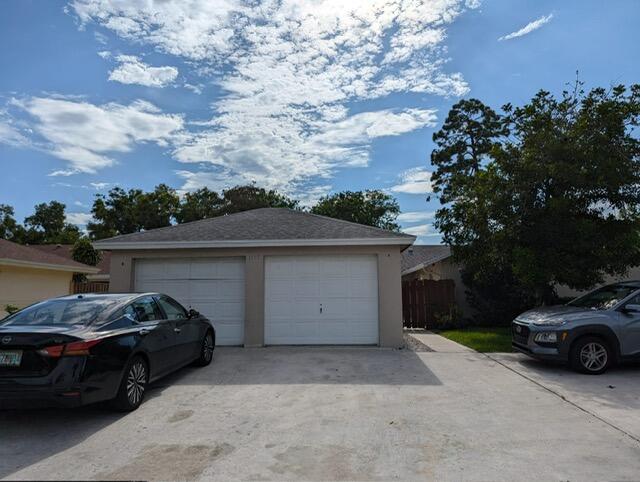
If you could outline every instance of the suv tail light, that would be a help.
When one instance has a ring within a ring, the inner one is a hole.
[[[58,358],[64,356],[85,356],[90,355],[90,348],[96,345],[102,341],[102,339],[95,340],[74,342],[63,345],[57,345],[51,346],[38,350],[38,353],[43,356],[54,358]]]

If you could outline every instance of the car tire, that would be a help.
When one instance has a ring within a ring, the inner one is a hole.
[[[134,356],[128,363],[125,368],[120,386],[116,397],[113,401],[113,407],[120,411],[132,411],[137,409],[144,400],[145,395],[149,379],[149,368],[148,364],[144,358],[140,356]]]
[[[202,367],[208,366],[211,362],[213,358],[213,354],[215,349],[215,335],[213,330],[209,329],[205,334],[202,340],[200,348],[200,353],[198,358],[194,363],[195,366]]]
[[[570,360],[572,368],[581,373],[596,375],[604,373],[611,365],[613,361],[613,353],[608,343],[600,337],[588,336],[579,339],[572,345]]]

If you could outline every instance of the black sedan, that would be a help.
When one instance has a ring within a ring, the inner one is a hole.
[[[169,296],[156,293],[139,294],[97,294],[75,295],[52,299],[32,305],[0,321],[0,407],[21,407],[31,405],[49,405],[76,406],[110,400],[117,409],[128,411],[136,409],[142,402],[149,383],[189,364],[205,366],[211,363],[215,344],[215,331],[211,323],[194,310],[187,310]]]

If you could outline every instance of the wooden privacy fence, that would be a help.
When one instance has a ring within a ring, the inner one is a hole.
[[[419,280],[407,281],[402,283],[403,318],[404,327],[409,328],[415,328],[430,329],[435,327],[436,320],[436,316],[440,314],[448,314],[455,307],[455,284],[453,280],[447,279],[445,280]]]
[[[95,293],[108,292],[109,288],[109,281],[87,281],[83,282],[72,282],[72,289],[74,294],[91,293]]]

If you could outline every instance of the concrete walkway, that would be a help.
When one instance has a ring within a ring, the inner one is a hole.
[[[430,348],[432,352],[449,353],[474,353],[475,351],[471,349],[432,332],[428,331],[416,331],[408,330],[404,333]]]

